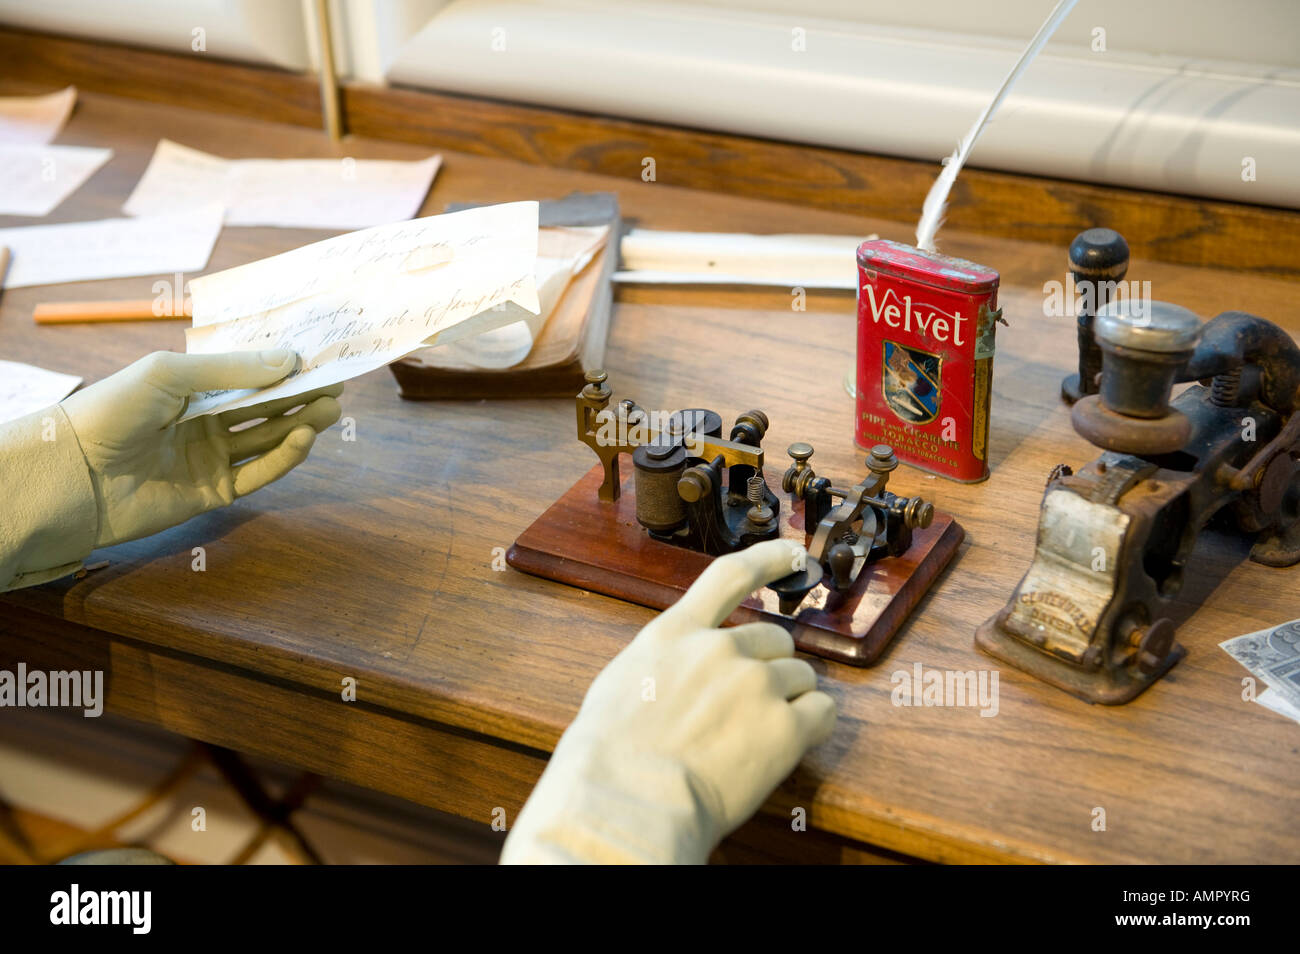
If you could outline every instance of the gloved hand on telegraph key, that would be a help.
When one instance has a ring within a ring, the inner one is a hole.
[[[592,683],[576,718],[562,737],[546,769],[506,839],[502,863],[703,863],[720,840],[747,820],[812,747],[829,737],[836,717],[833,699],[817,689],[816,673],[806,661],[795,658],[792,636],[775,623],[757,622],[729,628],[717,628],[752,591],[799,568],[804,548],[776,539],[716,559],[676,604],[647,625]]]

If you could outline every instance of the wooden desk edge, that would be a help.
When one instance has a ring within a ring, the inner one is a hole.
[[[373,705],[338,702],[317,687],[298,684],[181,651],[172,651],[6,603],[15,612],[0,627],[0,660],[23,660],[30,668],[105,670],[108,711],[189,737],[271,759],[387,793],[458,816],[491,825],[493,810],[502,806],[513,819],[544,768],[550,754],[482,732]],[[805,805],[811,829],[846,839],[870,852],[878,848],[923,860],[946,863],[1044,863],[1082,861],[1063,853],[999,838],[989,832],[968,830],[921,816],[910,817],[817,784],[810,800],[790,794],[808,785],[797,773],[763,807],[764,816],[789,818],[792,806]],[[383,758],[369,761],[353,748],[359,743],[366,751],[383,752]],[[337,733],[311,746],[299,740],[319,734]],[[254,717],[270,708],[277,712],[274,724]],[[346,704],[347,723],[338,720]]]

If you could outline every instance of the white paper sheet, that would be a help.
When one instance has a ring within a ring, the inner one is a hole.
[[[534,274],[538,242],[538,202],[517,202],[397,223],[344,235],[190,282],[194,326],[187,333],[187,351],[195,353],[292,348],[302,357],[301,367],[285,380],[261,391],[211,392],[193,397],[185,419],[295,395],[373,371],[425,345],[441,344],[517,321],[517,314],[505,307],[510,301],[534,315],[540,310]]]
[[[600,249],[609,232],[609,226],[585,226],[581,227],[547,227],[540,230],[535,277],[540,305],[540,312],[533,316],[517,308],[516,320],[493,330],[458,340],[445,346],[454,357],[476,367],[495,369],[512,367],[525,359],[531,351],[536,338],[572,279],[584,269]]]
[[[627,283],[708,284],[744,284],[770,286],[855,290],[857,286],[856,248],[876,235],[850,236],[807,234],[784,234],[702,233],[633,229],[620,241],[621,270],[613,274],[613,281]]]
[[[1255,702],[1300,724],[1300,710],[1284,696],[1271,688],[1267,688],[1255,698]]]
[[[50,143],[63,127],[72,111],[76,98],[76,87],[71,86],[54,93],[35,96],[22,96],[0,97],[0,145],[42,145]]]
[[[186,212],[132,219],[122,218],[73,223],[0,229],[0,245],[10,248],[13,257],[2,286],[8,288],[88,280],[200,271],[205,267],[221,228],[221,207],[211,206]]]
[[[784,288],[824,289],[850,291],[856,290],[856,271],[851,271],[845,276],[811,275],[807,273],[737,273],[733,274],[716,272],[705,273],[647,270],[621,270],[611,275],[611,281],[621,284],[721,285],[747,285]]]
[[[22,363],[0,360],[0,424],[19,418],[57,403],[73,391],[83,380],[79,377],[52,371]]]
[[[0,145],[0,214],[43,216],[52,211],[69,195],[78,188],[114,154],[110,149],[88,147],[33,145]]]
[[[361,229],[408,219],[417,214],[442,161],[437,154],[421,161],[337,159],[259,159],[227,160],[165,140],[161,140],[147,169],[122,209],[129,215],[156,214],[213,202],[225,206],[227,225],[347,229]]]

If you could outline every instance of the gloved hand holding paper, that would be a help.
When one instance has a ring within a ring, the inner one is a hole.
[[[540,311],[534,272],[538,245],[538,202],[503,204],[397,223],[343,235],[190,282],[194,326],[187,331],[187,352],[200,353],[291,348],[301,356],[301,368],[279,383],[259,391],[209,392],[194,395],[184,419],[292,396],[340,382],[379,368],[418,349],[485,332],[518,320],[518,313],[503,306],[511,301],[535,315]]]

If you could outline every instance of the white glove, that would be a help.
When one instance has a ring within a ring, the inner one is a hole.
[[[591,862],[704,863],[718,842],[750,818],[810,748],[829,737],[836,717],[832,698],[816,689],[816,674],[807,662],[793,658],[793,638],[777,624],[761,622],[723,629],[715,628],[756,588],[793,572],[805,557],[803,548],[777,539],[716,559],[679,601],[650,623],[597,677],[505,842],[502,863]]]
[[[210,390],[260,388],[276,382],[292,371],[297,359],[293,351],[284,350],[203,355],[157,352],[66,398],[61,404],[0,429],[0,440],[6,459],[0,467],[0,501],[7,533],[0,533],[0,588],[36,583],[73,570],[91,549],[147,536],[224,505],[283,476],[306,458],[317,433],[338,420],[340,385],[254,407],[177,423],[193,393]],[[259,418],[268,420],[232,434],[230,427]],[[300,411],[285,417],[285,412],[305,403]]]

